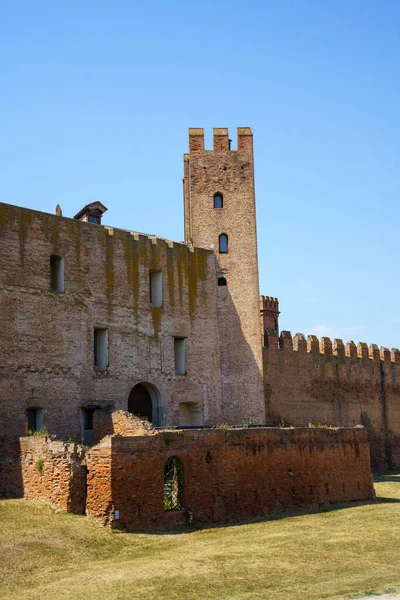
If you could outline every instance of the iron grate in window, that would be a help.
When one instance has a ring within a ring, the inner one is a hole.
[[[184,480],[183,475],[183,469],[181,463],[177,457],[171,457],[166,461],[164,472],[164,507],[166,511],[174,510],[178,510],[182,509]]]

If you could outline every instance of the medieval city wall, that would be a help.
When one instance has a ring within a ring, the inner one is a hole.
[[[26,435],[26,408],[45,408],[44,423],[49,432],[65,438],[81,439],[81,406],[104,407],[126,410],[130,391],[136,383],[146,381],[158,390],[160,421],[179,424],[179,403],[190,402],[199,407],[205,423],[221,422],[218,333],[216,324],[215,259],[213,252],[153,237],[79,221],[0,203],[0,303],[1,325],[0,348],[1,363],[0,382],[0,435]],[[93,341],[95,327],[108,329],[109,366],[105,369],[94,368]],[[50,290],[50,255],[58,255],[64,257],[65,292],[57,293]],[[163,291],[163,307],[150,306],[149,298],[149,271],[162,271]],[[186,337],[187,373],[180,375],[175,373],[174,352],[174,337]]]
[[[81,515],[85,512],[86,492],[86,450],[84,446],[57,441],[47,436],[31,436],[12,441],[4,439],[0,440],[0,492],[2,496],[21,497],[50,503],[59,507],[63,510]]]
[[[106,438],[88,452],[88,482],[87,515],[103,524],[131,529],[168,528],[194,520],[201,523],[225,522],[314,507],[335,502],[372,499],[374,495],[367,437],[365,429],[272,429],[229,429],[161,431],[152,436],[123,437],[117,436]],[[164,505],[164,470],[166,462],[170,457],[177,457],[182,464],[184,483],[182,509],[177,511],[166,511]]]
[[[356,345],[352,342],[345,345],[339,340],[332,341],[325,337],[320,340],[314,336],[308,336],[307,341],[301,333],[292,338],[290,332],[282,332],[279,340],[275,332],[269,331],[265,338],[264,361],[265,390],[268,421],[272,423],[284,423],[295,426],[324,425],[351,427],[361,423],[366,427],[371,444],[371,457],[374,469],[382,469],[400,465],[400,354],[398,350],[379,349],[376,345],[367,346],[364,342]]]

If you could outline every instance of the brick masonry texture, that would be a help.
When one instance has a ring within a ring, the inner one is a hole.
[[[373,499],[374,495],[366,430],[362,428],[346,429],[311,429],[275,428],[258,429],[166,430],[154,432],[145,421],[141,426],[130,414],[119,410],[114,419],[115,432],[89,450],[81,445],[57,441],[49,436],[34,436],[12,441],[0,439],[0,455],[1,495],[27,498],[53,504],[67,511],[88,516],[103,525],[121,526],[129,530],[146,529],[168,529],[188,523],[189,515],[197,522],[205,524],[232,521],[311,508],[333,502]],[[164,507],[164,469],[166,461],[173,456],[180,460],[183,468],[184,487],[181,510],[166,511]]]
[[[142,420],[129,412],[121,410],[117,411],[107,410],[97,410],[94,415],[94,428],[93,426],[94,436],[93,443],[99,443],[103,437],[111,435],[129,436],[142,435],[151,435],[156,433],[151,423]]]
[[[160,423],[179,424],[179,403],[192,402],[200,407],[205,424],[222,422],[219,377],[219,347],[217,325],[215,258],[211,251],[197,248],[193,251],[186,245],[12,206],[0,203],[0,299],[1,321],[0,352],[0,390],[1,406],[0,435],[26,435],[26,408],[46,408],[45,425],[50,433],[81,441],[81,407],[85,405],[127,410],[129,394],[136,383],[147,382],[156,390]],[[93,359],[93,332],[95,327],[108,329],[109,367],[102,371],[95,369]],[[62,255],[65,266],[65,293],[55,293],[50,290],[50,255]],[[151,307],[149,299],[149,270],[163,270],[163,307]],[[187,375],[175,375],[174,336],[186,337]]]
[[[366,430],[362,429],[276,429],[205,430],[163,431],[151,437],[108,437],[88,452],[88,482],[87,515],[104,525],[121,526],[130,530],[156,528],[161,529],[188,522],[189,509],[194,520],[200,523],[231,521],[314,507],[332,502],[372,499],[374,495]],[[176,511],[164,511],[164,469],[167,459],[173,456],[179,459],[183,467],[184,480],[183,509]],[[115,511],[119,511],[119,519],[115,520]]]
[[[53,504],[66,511],[82,515],[85,511],[86,495],[86,450],[83,446],[57,441],[47,436],[34,436],[12,441],[0,439],[0,479],[1,483],[0,492],[4,495],[20,497],[20,496]]]
[[[368,346],[360,342],[357,347],[353,342],[344,345],[340,339],[333,342],[326,337],[319,340],[314,336],[308,336],[307,341],[302,334],[296,334],[292,340],[291,332],[283,331],[279,339],[274,331],[269,331],[266,340],[267,347],[263,351],[268,421],[278,423],[283,420],[286,424],[300,427],[313,423],[352,427],[360,423],[366,427],[371,445],[371,459],[374,470],[400,466],[400,354],[398,350],[379,349],[376,345]]]
[[[261,333],[254,180],[253,141],[251,128],[237,128],[238,150],[230,150],[228,129],[213,129],[213,150],[204,150],[204,129],[189,129],[189,152],[184,157],[185,234],[187,243],[214,250],[217,262],[217,277],[225,277],[228,285],[217,288],[218,327],[220,342],[221,378],[221,390],[224,420],[229,423],[251,418],[258,423],[265,423],[265,409],[263,385],[263,368],[261,346]],[[228,253],[219,253],[219,238],[221,234],[228,234]],[[217,192],[223,195],[223,208],[214,208],[214,196]]]
[[[87,487],[87,513],[101,523],[115,525],[115,509],[120,511],[119,523],[129,529],[173,526],[187,521],[188,511],[163,511],[164,462],[172,455],[182,460],[185,480],[184,505],[199,522],[220,522],[346,500],[367,499],[373,496],[367,433],[371,442],[374,467],[400,466],[399,352],[363,345],[346,347],[338,340],[292,337],[287,331],[277,338],[279,310],[278,299],[259,295],[252,131],[248,128],[238,128],[238,150],[231,150],[227,128],[213,130],[213,150],[205,150],[203,129],[189,130],[189,153],[184,155],[185,244],[0,203],[0,492],[47,501],[74,512],[84,512]],[[131,392],[138,383],[150,397],[153,424],[159,426],[265,423],[286,423],[301,427],[314,423],[351,427],[361,422],[366,430],[274,429],[155,431],[151,424],[126,413]],[[28,409],[43,409],[44,425],[51,435],[26,438]],[[108,331],[108,365],[94,366],[95,328]],[[64,291],[51,291],[50,256],[62,257],[64,264]],[[162,306],[150,305],[150,274],[162,272]],[[174,338],[186,339],[186,373],[176,373]],[[54,435],[61,439],[97,444],[88,452],[81,445],[53,440]],[[228,234],[228,253],[219,253],[219,235]],[[214,193],[223,194],[223,208],[214,208]],[[217,285],[223,277],[228,285]]]

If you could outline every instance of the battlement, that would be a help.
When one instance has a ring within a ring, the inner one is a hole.
[[[365,342],[360,342],[356,345],[354,341],[350,341],[345,344],[341,339],[337,338],[332,341],[329,337],[321,337],[321,339],[314,335],[308,335],[307,338],[301,333],[296,333],[293,338],[290,331],[282,331],[279,337],[276,331],[268,328],[265,332],[265,345],[267,348],[287,351],[292,352],[306,352],[310,354],[330,356],[334,356],[338,359],[344,359],[349,358],[356,361],[360,359],[363,360],[380,361],[400,365],[400,350],[396,348],[389,349],[384,347],[379,348],[375,343],[368,346]]]
[[[227,128],[213,128],[213,152],[223,153],[236,152],[231,150],[231,141],[229,137],[229,132]],[[253,153],[253,136],[251,128],[247,127],[237,127],[237,152],[251,154]],[[204,143],[204,128],[189,128],[189,150],[190,154],[197,154],[205,152],[205,151],[210,152],[210,150],[205,150]]]
[[[261,294],[260,299],[260,310],[263,311],[268,311],[277,312],[279,315],[279,303],[278,298],[271,297],[267,296],[262,296]]]

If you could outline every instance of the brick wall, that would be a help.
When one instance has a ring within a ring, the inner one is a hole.
[[[164,511],[164,467],[169,456],[177,457],[183,465],[184,479],[183,507],[191,510],[194,519],[202,523],[223,522],[312,507],[333,502],[370,499],[374,496],[366,431],[362,429],[283,429],[204,430],[164,431],[152,436],[107,438],[88,452],[88,483],[87,514],[103,524],[120,525],[129,529],[167,528],[188,521],[188,511]],[[119,511],[119,519],[115,521],[115,511]]]
[[[155,433],[152,424],[143,420],[128,412],[121,410],[112,412],[110,409],[104,409],[96,410],[94,414],[94,425],[93,430],[95,434],[93,438],[93,443],[97,444],[103,437],[111,435],[131,436],[138,435],[151,435]]]
[[[53,440],[46,436],[34,436],[12,441],[3,439],[0,443],[0,490],[4,496],[23,496],[29,499],[52,503],[69,512],[83,514],[85,510],[86,492],[86,467],[85,448],[76,444],[71,444]]]
[[[136,383],[146,381],[156,390],[162,421],[175,425],[179,423],[179,403],[192,402],[199,407],[205,423],[222,422],[219,377],[219,354],[216,305],[215,256],[210,250],[191,249],[185,245],[127,231],[114,229],[0,203],[0,307],[2,319],[0,342],[1,369],[0,386],[0,435],[26,435],[26,408],[46,408],[45,425],[51,434],[80,441],[82,437],[81,406],[111,406],[114,410],[127,409],[129,394]],[[102,371],[93,367],[93,327],[108,328],[109,367]],[[65,293],[55,293],[50,290],[50,254],[64,257]],[[149,296],[149,270],[162,270],[163,286],[163,307],[151,307]],[[186,337],[187,375],[175,374],[174,351],[174,336]]]
[[[296,426],[306,426],[310,423],[352,427],[361,423],[367,428],[371,446],[371,456],[374,469],[383,469],[393,466],[400,467],[400,352],[396,350],[389,351],[383,348],[379,351],[377,346],[360,343],[356,346],[352,341],[345,346],[341,340],[335,340],[333,344],[329,338],[319,339],[309,335],[307,339],[300,333],[293,338],[289,332],[282,332],[280,339],[271,330],[266,338],[267,346],[264,350],[264,367],[268,422],[283,422]]]

